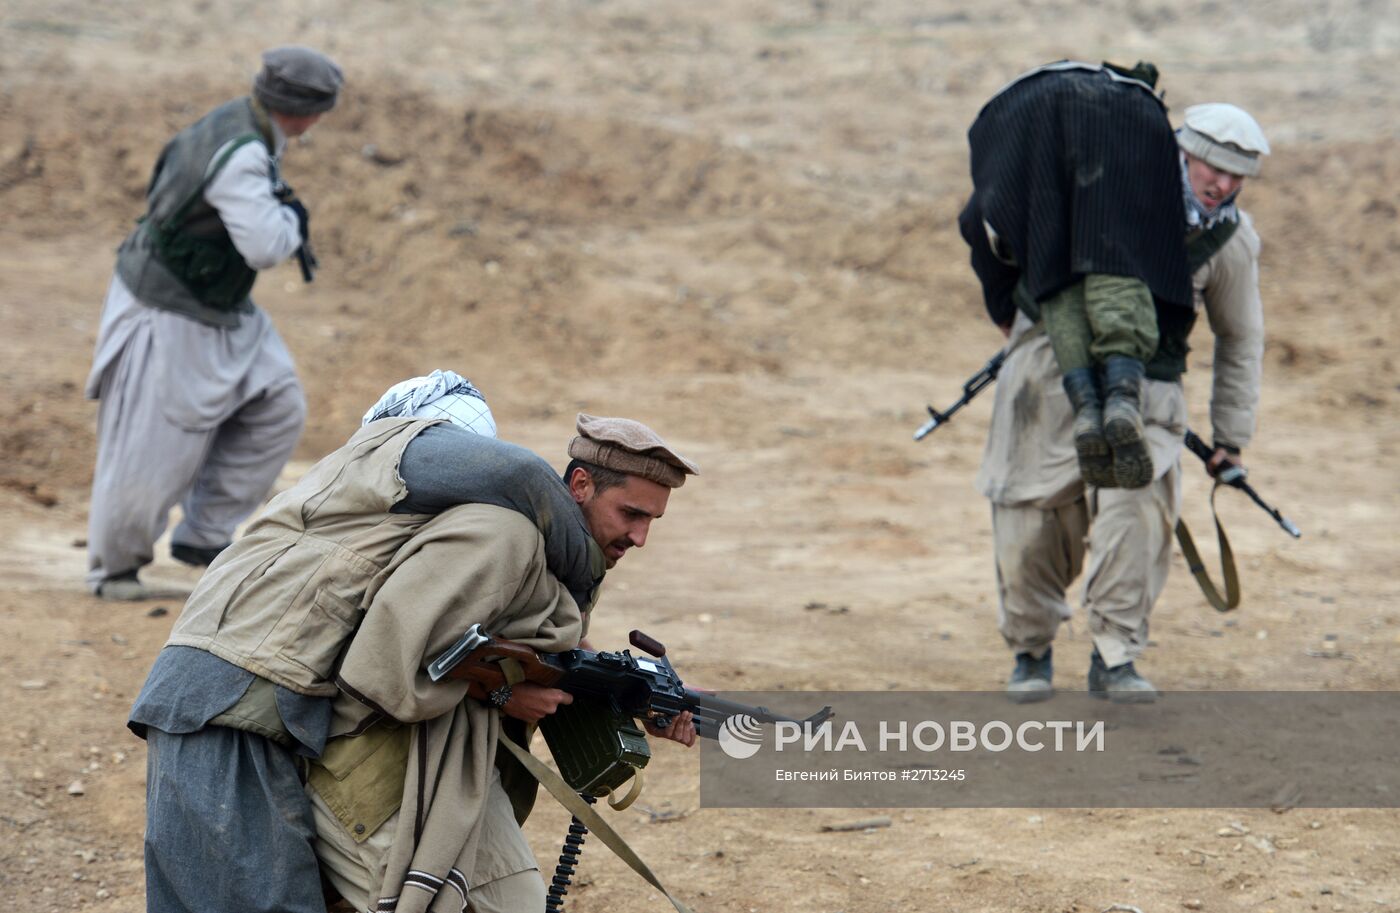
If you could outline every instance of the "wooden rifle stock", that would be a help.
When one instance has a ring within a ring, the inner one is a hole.
[[[525,645],[502,639],[496,639],[491,643],[478,648],[464,658],[448,672],[446,677],[469,682],[468,696],[485,701],[493,690],[509,684],[501,660],[513,660],[524,676],[521,680],[544,686],[554,686],[563,675],[563,670],[547,659],[550,654],[542,654]]]

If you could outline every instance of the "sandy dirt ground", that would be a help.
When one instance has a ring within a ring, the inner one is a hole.
[[[288,480],[344,439],[387,384],[438,366],[461,370],[487,391],[504,434],[560,463],[576,410],[645,418],[701,464],[705,475],[677,493],[647,546],[611,574],[595,637],[615,645],[636,625],[668,643],[679,669],[707,685],[748,689],[996,690],[1011,664],[995,628],[988,509],[972,486],[991,402],[986,396],[928,442],[910,441],[926,401],[946,404],[1001,341],[985,320],[953,219],[967,188],[964,132],[982,101],[1019,70],[1058,57],[1157,61],[1173,106],[1227,99],[1253,110],[1276,151],[1243,196],[1265,242],[1260,274],[1269,328],[1260,434],[1246,454],[1257,486],[1305,529],[1294,542],[1240,496],[1221,496],[1247,590],[1245,607],[1227,618],[1210,611],[1180,563],[1157,611],[1144,668],[1163,689],[1400,689],[1400,381],[1395,300],[1400,292],[1400,17],[1388,2],[1065,0],[594,2],[94,2],[0,0],[0,478],[0,892],[17,910],[142,910],[143,744],[124,730],[125,714],[181,603],[178,598],[137,605],[103,605],[81,588],[95,406],[81,397],[114,248],[137,215],[151,162],[170,133],[245,85],[262,47],[296,41],[330,50],[349,73],[344,104],[286,158],[285,174],[310,204],[323,273],[307,288],[290,265],[262,277],[257,294],[297,357],[312,411]],[[1145,910],[1385,911],[1400,908],[1400,823],[1389,810],[890,810],[893,826],[863,835],[821,832],[862,812],[699,810],[696,755],[659,746],[642,806],[616,819],[646,858],[697,911],[1100,911],[1120,903]],[[571,910],[660,911],[665,903],[602,850],[592,850]],[[1198,329],[1187,385],[1197,428],[1208,430],[1209,330]],[[1077,687],[1091,647],[1077,619],[1056,652],[1063,687]],[[544,803],[526,831],[550,864],[566,817]],[[1186,516],[1201,533],[1209,523],[1205,477],[1188,469]],[[147,577],[178,591],[196,576],[161,554]]]

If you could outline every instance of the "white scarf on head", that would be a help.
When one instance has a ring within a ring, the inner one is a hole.
[[[430,375],[405,380],[392,386],[363,417],[362,425],[387,417],[441,418],[467,430],[493,438],[497,436],[497,426],[482,393],[467,379],[451,371],[434,370]]]

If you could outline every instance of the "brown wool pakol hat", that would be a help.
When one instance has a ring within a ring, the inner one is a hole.
[[[579,435],[570,442],[568,452],[570,457],[620,472],[641,477],[670,488],[682,487],[687,475],[699,475],[699,467],[675,453],[654,431],[639,422],[628,419],[601,417],[578,413],[576,426]]]
[[[253,94],[268,110],[292,116],[307,116],[326,112],[336,105],[338,93],[343,83],[342,70],[328,57],[315,50],[300,46],[284,46],[265,51],[262,56],[263,67],[254,79]]]

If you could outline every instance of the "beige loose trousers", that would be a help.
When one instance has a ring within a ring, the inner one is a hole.
[[[1143,489],[1086,489],[1079,477],[1071,431],[1073,416],[1048,339],[1020,315],[1011,333],[1014,349],[1000,372],[987,447],[978,480],[979,490],[991,500],[999,604],[998,627],[1011,650],[1041,656],[1071,611],[1065,594],[1083,568],[1086,550],[1090,557],[1083,598],[1090,634],[1108,666],[1136,659],[1146,644],[1150,611],[1167,580],[1172,550],[1172,533],[1181,507],[1179,454],[1185,429],[1185,400],[1180,384],[1147,380],[1144,385],[1143,411],[1156,477]]]
[[[1155,471],[1154,481],[1141,490],[1086,490],[1080,478],[1072,438],[1072,414],[1050,343],[1024,315],[1018,315],[1011,334],[1012,351],[1000,372],[988,440],[977,488],[992,502],[1000,630],[1012,651],[1044,655],[1061,621],[1071,616],[1065,593],[1083,568],[1086,549],[1090,556],[1083,601],[1094,643],[1109,666],[1139,657],[1147,641],[1149,615],[1167,580],[1181,498],[1180,452],[1186,425],[1185,397],[1180,382],[1144,381],[1142,404],[1147,439]],[[1241,212],[1237,233],[1192,277],[1196,309],[1207,318],[1214,340],[1210,421],[1213,440],[1245,448],[1254,437],[1265,332],[1258,283],[1259,239],[1247,214]]]

